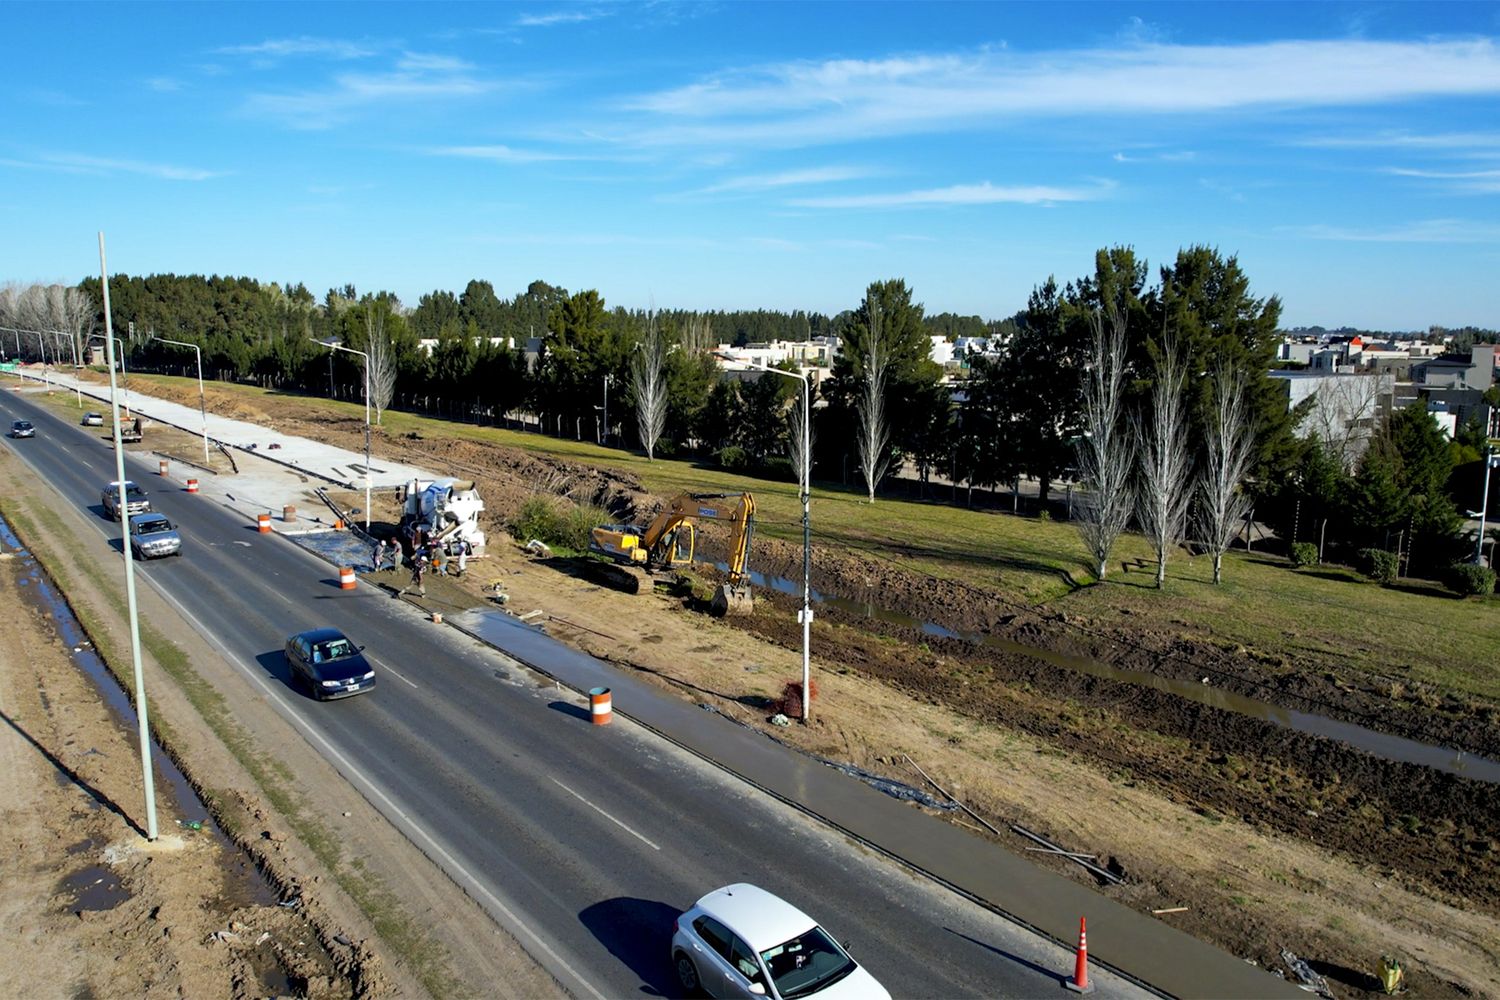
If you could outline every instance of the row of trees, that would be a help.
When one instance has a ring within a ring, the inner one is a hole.
[[[794,379],[725,380],[711,352],[719,342],[835,336],[842,347],[814,407],[814,475],[859,480],[872,502],[890,470],[910,463],[925,485],[936,470],[972,491],[1034,477],[1045,505],[1059,476],[1084,482],[1084,540],[1102,577],[1113,541],[1133,518],[1154,542],[1161,580],[1168,553],[1189,527],[1210,550],[1221,554],[1243,514],[1243,479],[1281,485],[1296,481],[1309,460],[1279,387],[1267,376],[1279,339],[1279,299],[1254,297],[1237,260],[1203,246],[1186,248],[1154,275],[1128,246],[1098,251],[1092,272],[1061,285],[1051,277],[1035,288],[1022,312],[998,323],[947,314],[929,317],[902,279],[874,282],[858,305],[834,316],[763,311],[702,313],[609,309],[596,290],[573,292],[539,281],[505,300],[485,281],[471,281],[460,294],[434,290],[409,310],[392,294],[331,288],[319,301],[301,284],[284,287],[241,278],[161,275],[111,278],[112,317],[136,368],[181,365],[181,354],[153,341],[154,335],[201,344],[209,372],[317,393],[362,382],[358,358],[330,352],[316,341],[332,338],[371,357],[372,402],[379,413],[395,399],[443,399],[445,410],[487,420],[525,413],[556,433],[617,436],[653,456],[691,450],[729,466],[792,471],[800,436]],[[932,336],[995,336],[1005,343],[1000,353],[978,358],[955,388],[929,357]],[[20,314],[9,304],[45,297],[23,288],[0,301],[0,317]],[[98,300],[98,280],[67,291],[89,304]],[[540,353],[528,358],[526,345],[539,337]]]

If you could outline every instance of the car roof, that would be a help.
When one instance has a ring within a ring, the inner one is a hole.
[[[121,481],[111,481],[105,485],[108,488],[118,489],[121,484]],[[124,485],[128,488],[137,486],[137,484],[130,480],[125,480]]]
[[[793,905],[763,889],[747,883],[736,883],[710,892],[698,900],[697,905],[730,928],[758,953],[792,939],[811,929],[817,923]]]
[[[335,628],[327,627],[304,631],[292,636],[291,639],[303,638],[310,643],[321,643],[339,639],[347,639],[343,632]]]
[[[22,419],[17,420],[13,421],[13,426],[30,426],[30,421]]]
[[[157,512],[147,512],[133,515],[130,516],[129,520],[131,524],[142,523],[147,523],[155,521],[166,521],[167,519],[164,514]]]

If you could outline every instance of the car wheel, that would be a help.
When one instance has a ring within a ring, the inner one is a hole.
[[[681,951],[677,951],[674,957],[674,964],[678,979],[686,995],[695,997],[699,993],[701,986],[700,980],[694,964],[688,955]]]

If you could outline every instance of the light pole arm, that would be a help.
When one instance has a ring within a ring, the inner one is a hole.
[[[371,525],[371,463],[370,378],[370,359],[368,353],[329,342],[319,341],[313,338],[314,342],[335,351],[342,351],[360,356],[363,360],[365,409],[365,491],[366,495],[365,510],[365,527],[367,535]]]

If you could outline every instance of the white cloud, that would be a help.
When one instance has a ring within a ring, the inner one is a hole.
[[[0,162],[12,167],[101,176],[122,173],[132,173],[164,180],[187,181],[201,181],[226,175],[222,172],[212,171],[189,167],[132,160],[102,158],[78,154],[58,153],[41,153],[32,160],[5,160]]]
[[[347,73],[335,75],[330,85],[319,89],[285,92],[262,92],[249,95],[241,107],[244,112],[253,116],[277,119],[292,128],[312,130],[327,128],[367,107],[405,101],[431,101],[468,98],[493,91],[498,85],[471,72],[473,66],[461,60],[438,56],[407,53],[398,58],[395,70],[382,73]]]
[[[1292,145],[1319,148],[1346,148],[1350,149],[1381,148],[1434,151],[1463,150],[1500,150],[1500,132],[1467,132],[1418,134],[1402,131],[1384,131],[1362,135],[1318,136],[1293,141]]]
[[[1383,172],[1395,176],[1442,181],[1448,189],[1459,192],[1476,193],[1500,193],[1500,169],[1465,171],[1442,171],[1436,170],[1393,167],[1385,168]]]
[[[528,163],[588,159],[584,156],[520,149],[504,145],[484,145],[437,147],[425,151],[430,155],[488,160],[501,163]]]
[[[971,185],[956,185],[944,188],[892,193],[793,199],[790,204],[801,207],[820,208],[885,208],[942,205],[971,205],[1008,203],[1041,204],[1090,200],[1101,196],[1110,185],[1100,185],[1093,188],[1066,188],[1042,185],[996,186],[987,182]]]
[[[547,27],[563,24],[581,23],[608,16],[610,12],[600,9],[571,10],[539,15],[522,15],[516,18],[515,25],[519,27]]]
[[[1500,242],[1500,226],[1463,219],[1432,219],[1388,227],[1360,229],[1322,225],[1283,228],[1282,232],[1308,239],[1355,242],[1432,243],[1485,243]]]
[[[146,86],[151,90],[155,92],[164,93],[174,92],[179,90],[183,87],[181,81],[168,77],[154,77],[146,80]]]
[[[295,38],[271,39],[259,43],[223,47],[213,50],[216,54],[258,57],[264,59],[275,59],[302,56],[318,56],[341,60],[350,60],[364,58],[374,55],[377,50],[369,44],[341,39],[329,39],[300,36]]]
[[[691,194],[713,194],[731,192],[755,192],[788,187],[839,182],[871,176],[873,171],[863,168],[835,166],[828,166],[785,171],[771,174],[747,175],[727,179],[696,190]]]
[[[1187,162],[1195,160],[1197,155],[1195,151],[1178,151],[1142,154],[1129,154],[1122,152],[1116,152],[1112,157],[1112,161],[1120,163],[1162,163]]]
[[[627,102],[626,109],[660,120],[656,127],[635,128],[621,138],[655,144],[759,144],[785,148],[894,135],[981,127],[1002,121],[1096,114],[1157,115],[1359,105],[1433,97],[1500,94],[1500,53],[1490,40],[1390,42],[1357,40],[1287,41],[1242,45],[1144,44],[1029,54],[1001,50],[964,54],[921,54],[873,60],[846,59],[779,64],[726,72],[685,86],[641,95]]]

